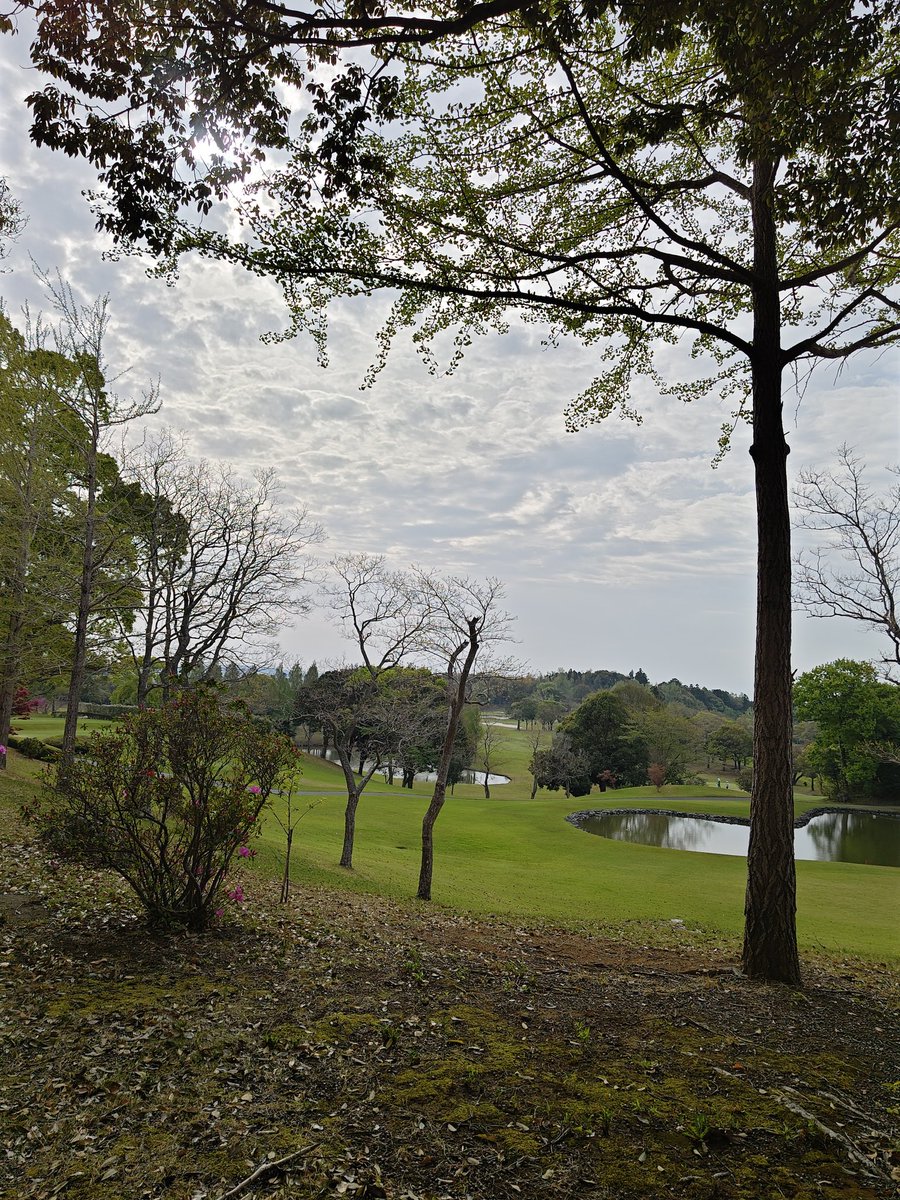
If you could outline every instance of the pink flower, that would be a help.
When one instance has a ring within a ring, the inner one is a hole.
[[[7,751],[6,746],[2,745],[0,745],[0,755],[6,755]]]
[[[261,789],[259,785],[254,785],[249,786],[249,790],[251,794],[256,795],[261,794]]]
[[[221,918],[224,914],[224,908],[218,907],[215,911],[215,918]]]
[[[245,846],[241,846],[238,850],[238,854],[240,857],[247,858],[252,857],[252,852],[249,847]]]
[[[242,903],[245,899],[245,894],[240,884],[236,884],[234,888],[226,892],[227,897],[236,903]]]

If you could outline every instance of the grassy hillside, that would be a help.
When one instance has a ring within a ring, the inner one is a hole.
[[[437,825],[434,899],[438,905],[533,923],[545,921],[575,929],[618,930],[645,943],[716,940],[733,948],[742,928],[745,861],[736,857],[690,853],[607,840],[580,831],[565,821],[566,813],[589,807],[677,808],[685,812],[749,814],[749,797],[732,789],[685,787],[623,789],[576,799],[541,791],[532,802],[527,765],[530,754],[527,735],[510,728],[495,770],[512,776],[512,783],[494,787],[489,801],[478,785],[460,785],[449,799]],[[397,898],[414,897],[419,863],[419,832],[431,787],[418,782],[411,792],[376,775],[359,804],[354,872],[338,869],[344,801],[343,780],[337,766],[305,756],[297,803],[314,806],[297,825],[293,863],[297,882]],[[900,873],[896,869],[842,863],[798,862],[798,928],[802,948],[876,959],[900,959],[896,914],[900,900]],[[0,799],[9,820],[39,774],[39,767],[12,753],[9,771],[0,774]],[[267,876],[281,873],[284,836],[271,814],[265,820],[254,870]],[[798,814],[818,802],[808,797],[796,797]]]

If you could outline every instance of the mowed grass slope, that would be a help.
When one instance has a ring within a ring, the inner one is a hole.
[[[676,851],[613,841],[581,832],[563,819],[573,810],[604,807],[671,808],[686,812],[749,814],[749,796],[722,788],[635,788],[567,800],[562,793],[539,792],[533,801],[527,767],[530,756],[526,733],[511,729],[494,769],[512,776],[512,783],[494,787],[489,801],[479,785],[459,785],[448,799],[435,830],[436,854],[433,895],[438,905],[535,924],[545,921],[576,929],[622,929],[647,944],[673,940],[672,919],[684,920],[688,928],[734,944],[742,929],[746,867],[743,858]],[[339,767],[306,755],[294,802],[296,813],[314,805],[297,824],[292,861],[296,882],[411,900],[417,886],[421,820],[431,794],[431,784],[418,782],[411,792],[376,775],[359,804],[353,872],[337,867],[342,837],[345,794]],[[895,868],[798,861],[798,932],[803,948],[880,960],[900,960],[900,873]],[[8,772],[0,772],[0,802],[12,824],[19,804],[34,789],[41,767],[12,753]],[[284,836],[272,814],[266,814],[253,871],[279,875],[283,867]],[[820,799],[797,798],[797,813],[817,805]],[[285,800],[276,798],[277,809],[283,816]],[[252,896],[252,873],[246,883]]]
[[[681,811],[749,815],[749,797],[732,789],[684,787],[626,789],[569,800],[561,793],[541,792],[531,801],[527,763],[530,756],[525,733],[510,729],[494,769],[512,776],[511,784],[492,787],[489,801],[478,785],[460,785],[448,799],[435,830],[434,900],[439,904],[531,922],[545,920],[579,929],[642,923],[635,933],[654,941],[652,925],[669,934],[673,918],[706,932],[737,937],[742,929],[746,864],[743,858],[676,851],[607,840],[580,831],[563,819],[574,810],[599,807],[676,808]],[[324,797],[298,824],[294,847],[294,874],[298,880],[407,898],[414,896],[418,877],[420,825],[431,790],[427,783],[417,783],[413,791],[388,786],[376,775],[359,804],[353,873],[338,868],[343,816],[342,778],[337,767],[316,759],[304,759],[302,806]],[[798,861],[798,930],[803,946],[878,959],[900,959],[900,873],[895,868]],[[283,835],[272,817],[265,821],[258,865],[275,871],[282,862]],[[798,814],[820,802],[805,797],[795,803]]]

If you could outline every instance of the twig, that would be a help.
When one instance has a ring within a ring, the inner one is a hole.
[[[883,1179],[886,1173],[882,1170],[857,1147],[854,1142],[845,1135],[829,1127],[819,1120],[814,1114],[782,1092],[772,1089],[771,1093],[775,1099],[790,1111],[801,1117],[815,1127],[825,1136],[841,1144],[850,1158],[867,1175]],[[798,1095],[793,1087],[784,1089]]]
[[[305,1147],[291,1153],[279,1160],[269,1162],[265,1162],[244,1179],[219,1198],[225,1200],[238,1195],[257,1179],[283,1166],[288,1163],[309,1153],[320,1145],[322,1141],[316,1141]]]

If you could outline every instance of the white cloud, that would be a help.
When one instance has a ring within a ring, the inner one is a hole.
[[[507,582],[510,610],[519,614],[520,653],[538,668],[604,666],[746,690],[752,687],[755,532],[750,430],[736,430],[733,450],[715,472],[709,467],[729,404],[709,398],[687,406],[640,383],[634,397],[645,418],[640,427],[616,419],[571,436],[564,430],[564,404],[589,382],[597,365],[595,351],[572,343],[542,347],[540,327],[514,322],[508,336],[477,339],[454,376],[431,376],[409,342],[400,341],[373,388],[360,391],[387,301],[355,299],[335,305],[331,325],[330,368],[323,373],[308,339],[265,345],[259,336],[286,326],[278,287],[219,263],[190,260],[175,288],[147,276],[138,259],[108,260],[81,191],[95,182],[84,165],[29,146],[23,96],[35,83],[19,66],[26,48],[7,38],[0,40],[0,83],[8,100],[0,115],[0,166],[31,219],[0,286],[13,314],[22,301],[41,302],[28,257],[63,273],[85,298],[109,291],[113,318],[109,347],[112,363],[133,366],[123,389],[160,376],[164,408],[157,420],[185,431],[196,453],[226,460],[242,471],[274,466],[285,486],[285,503],[306,505],[328,530],[323,558],[346,549],[385,552],[398,566],[414,561],[449,571],[498,576]],[[896,405],[900,357],[896,352],[815,376],[800,403],[786,393],[792,477],[803,467],[830,465],[836,445],[848,440],[873,466],[900,457]],[[796,661],[800,669],[842,654],[875,655],[878,641],[840,623],[797,619]],[[285,648],[305,661],[340,659],[346,650],[334,630],[319,615],[284,633]],[[666,346],[659,363],[669,375],[692,368],[684,350]]]

